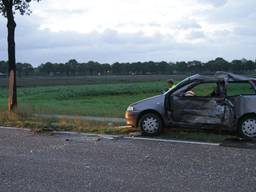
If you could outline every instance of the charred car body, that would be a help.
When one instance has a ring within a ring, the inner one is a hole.
[[[194,127],[205,128],[221,128],[226,130],[237,131],[242,137],[252,138],[256,137],[256,78],[247,77],[231,73],[221,72],[216,72],[216,74],[212,76],[203,76],[198,74],[188,77],[172,88],[163,94],[140,101],[130,105],[127,109],[125,116],[127,124],[136,127],[140,127],[143,133],[149,135],[159,134],[163,127],[169,127],[173,126],[190,128]]]

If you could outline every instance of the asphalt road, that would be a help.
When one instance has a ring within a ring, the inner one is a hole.
[[[0,191],[3,192],[15,191],[20,192],[47,192],[112,191],[165,191],[192,191],[201,192],[214,191],[237,192],[241,191],[256,192],[256,149],[248,149],[203,145],[132,140],[124,139],[106,139],[95,137],[60,135],[39,135],[23,130],[14,130],[0,129]]]

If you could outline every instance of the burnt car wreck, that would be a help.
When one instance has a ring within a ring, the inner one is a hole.
[[[188,77],[172,88],[163,94],[140,101],[130,105],[127,109],[125,116],[127,124],[136,127],[140,127],[143,133],[149,135],[155,135],[160,133],[163,127],[209,128],[215,128],[233,131],[237,131],[240,136],[247,138],[256,138],[256,78],[248,77],[225,72],[216,72],[216,74],[212,76],[203,76],[198,74]]]

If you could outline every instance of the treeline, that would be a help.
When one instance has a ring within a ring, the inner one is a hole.
[[[113,64],[102,64],[97,62],[91,61],[84,63],[80,63],[73,59],[65,63],[53,63],[49,62],[42,64],[38,67],[34,67],[28,63],[17,63],[16,66],[17,75],[21,77],[22,76],[32,76],[36,75],[45,76],[72,76],[95,75],[136,75],[159,74],[175,74],[208,73],[212,73],[216,71],[225,71],[241,73],[256,72],[256,62],[254,61],[244,59],[238,60],[234,60],[229,62],[219,57],[214,60],[209,61],[204,63],[200,61],[193,61],[185,62],[183,61],[174,63],[162,61],[163,62],[155,62],[151,61],[147,62],[120,63],[117,62]],[[0,73],[7,74],[8,67],[8,63],[5,61],[0,61]]]

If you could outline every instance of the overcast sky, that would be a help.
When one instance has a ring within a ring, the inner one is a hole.
[[[70,59],[75,59],[82,63],[91,60],[111,63],[115,62],[152,61],[167,61],[196,60],[207,61],[219,57],[229,60],[245,58],[255,60],[256,56],[256,0],[250,0],[138,0],[43,0],[39,3],[32,3],[32,16],[16,16],[17,27],[16,38],[17,62],[28,62],[36,66],[47,61],[54,62],[66,62]],[[7,56],[6,33],[6,18],[0,17],[0,60],[6,60]]]

